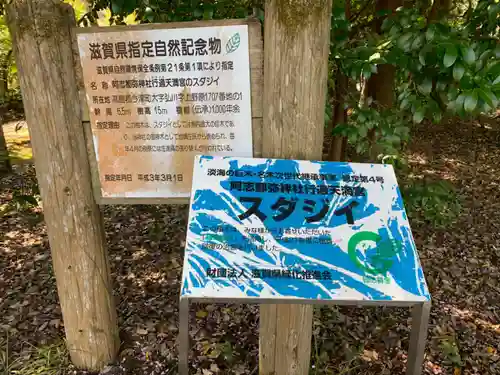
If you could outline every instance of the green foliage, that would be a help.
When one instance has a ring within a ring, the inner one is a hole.
[[[38,207],[40,203],[40,191],[36,177],[34,174],[20,181],[20,183],[13,186],[11,198],[6,204],[0,206],[0,218],[15,212],[19,213],[22,217],[30,223],[35,224],[41,220],[41,216],[38,212],[34,212],[34,209]]]
[[[75,13],[75,16],[77,20],[84,16],[86,12],[86,4],[85,0],[62,0],[66,3],[71,5],[72,6]]]
[[[443,180],[431,180],[415,178],[409,165],[406,159],[396,154],[391,155],[386,155],[380,162],[393,165],[398,175],[400,189],[407,213],[412,223],[416,223],[425,224],[430,223],[434,228],[444,229],[452,225],[462,212],[462,199],[457,192],[455,188],[449,181]]]
[[[216,359],[222,357],[226,361],[230,363],[234,361],[234,355],[232,346],[230,342],[226,341],[222,343],[205,341],[201,342],[202,347],[202,351],[204,355],[205,355],[209,358]]]
[[[480,0],[475,7],[470,8],[464,16],[434,20],[429,19],[426,10],[418,6],[399,9],[388,17],[388,10],[376,13],[372,3],[368,1],[351,0],[351,17],[347,20],[344,0],[335,0],[333,4],[330,57],[332,69],[340,69],[353,83],[365,82],[378,72],[381,64],[393,65],[396,69],[395,95],[396,101],[393,108],[384,108],[370,98],[363,98],[360,91],[351,91],[346,99],[348,107],[352,109],[348,123],[335,130],[340,134],[346,135],[350,143],[359,155],[367,153],[373,140],[366,139],[371,136],[384,155],[395,153],[399,143],[407,141],[409,126],[428,120],[438,124],[445,115],[469,116],[497,110],[500,93],[500,61],[499,24],[500,3],[496,0]],[[380,33],[374,26],[382,20]],[[369,110],[360,107],[370,106]]]
[[[409,110],[413,115],[413,121],[418,123],[427,118],[439,123],[444,113],[462,116],[492,111],[497,108],[500,95],[499,63],[500,49],[498,42],[498,32],[485,35],[477,35],[476,30],[471,34],[470,23],[453,25],[444,21],[430,24],[414,8],[398,10],[395,17],[385,19],[382,28],[389,42],[384,61],[394,65],[404,74],[400,79],[407,79],[408,83],[400,86],[398,99],[401,110]],[[493,0],[481,0],[476,9],[482,7],[500,10],[500,4],[494,4]],[[490,27],[484,28],[489,33]]]
[[[329,93],[333,94],[335,87],[334,72],[340,70],[350,78],[350,83],[365,82],[378,73],[380,64],[391,64],[397,69],[396,100],[395,108],[382,108],[368,98],[364,104],[359,91],[350,93],[346,99],[347,107],[352,109],[348,123],[336,129],[336,133],[346,135],[358,154],[366,154],[374,140],[369,138],[376,134],[375,142],[382,155],[395,154],[407,140],[411,124],[429,120],[439,123],[444,115],[457,115],[464,116],[493,111],[497,108],[500,94],[500,72],[497,16],[500,6],[497,0],[480,0],[475,7],[471,6],[463,16],[436,20],[428,19],[428,9],[419,2],[417,6],[399,9],[392,15],[386,10],[375,12],[374,2],[367,0],[350,0],[351,14],[349,20],[346,15],[346,0],[334,0],[332,10],[329,82]],[[109,8],[111,24],[123,24],[126,16],[133,14],[139,23],[203,20],[246,17],[253,14],[263,19],[263,0],[91,0],[89,4],[89,11],[81,18],[84,24],[96,23],[99,11]],[[331,97],[326,104],[325,116],[327,124],[332,120]],[[375,24],[382,24],[380,29]]]
[[[457,218],[462,210],[461,200],[454,188],[449,182],[445,181],[423,182],[425,181],[414,181],[410,179],[401,183],[400,186],[408,214],[413,223],[430,223],[437,228],[445,228],[451,225]]]
[[[17,70],[12,53],[12,42],[6,21],[4,16],[0,16],[0,95],[0,105],[6,104],[12,100],[19,100],[19,87],[17,81]]]
[[[39,347],[31,345],[19,358],[11,359],[8,346],[8,339],[3,342],[0,339],[0,375],[62,375],[66,373],[69,363],[69,358],[65,344],[63,341],[50,345]]]
[[[335,127],[334,132],[335,135],[339,134],[347,137],[348,141],[355,147],[356,152],[360,155],[370,148],[370,141],[367,135],[376,128],[380,136],[378,144],[384,151],[384,155],[397,153],[403,143],[409,141],[409,126],[401,112],[394,109],[386,109],[380,110],[370,107],[362,107],[353,109],[347,124],[341,124]]]
[[[447,362],[455,367],[462,367],[463,363],[458,347],[454,338],[450,336],[445,336],[440,339],[439,347],[446,361]]]
[[[312,347],[313,352],[312,363],[312,367],[309,373],[310,375],[325,374],[330,374],[341,375],[355,373],[360,365],[358,359],[364,350],[364,343],[362,342],[354,346],[350,345],[347,340],[343,340],[342,336],[336,336],[334,339],[327,333],[344,320],[336,307],[323,307],[314,310],[313,344]],[[343,356],[343,362],[337,365],[332,365],[332,356],[339,356],[341,352]]]
[[[373,155],[371,151],[375,143],[380,160],[394,162],[404,144],[408,142],[412,123],[438,123],[446,115],[472,116],[497,110],[500,96],[500,29],[499,24],[500,4],[499,0],[482,0],[461,4],[459,13],[445,14],[435,18],[429,8],[431,2],[418,1],[412,6],[392,12],[385,10],[376,11],[377,1],[363,0],[350,0],[346,15],[346,0],[334,0],[331,19],[331,37],[328,85],[330,97],[326,101],[325,116],[327,125],[333,119],[332,106],[336,83],[334,78],[339,71],[350,78],[344,104],[349,114],[347,124],[336,124],[334,134],[346,136],[351,146],[359,156]],[[233,18],[243,18],[253,14],[263,21],[263,0],[90,0],[85,11],[80,0],[66,0],[75,6],[82,25],[96,24],[103,11],[109,14],[109,24],[124,24],[130,16],[140,23],[169,22]],[[461,208],[451,187],[441,183],[412,183],[404,192],[410,207],[410,213],[415,212],[416,219],[430,221],[442,226],[454,217]],[[393,107],[385,107],[372,98],[365,96],[362,89],[379,71],[382,65],[392,65],[396,70]],[[10,37],[4,36],[0,21],[0,61],[3,51],[9,50]],[[235,36],[225,48],[228,52],[238,47],[239,39]],[[21,195],[17,197],[20,207],[31,202]]]
[[[393,14],[386,10],[375,11],[375,2],[368,0],[348,0],[350,10],[346,16],[346,0],[334,0],[331,19],[331,38],[328,83],[329,96],[325,108],[325,127],[333,120],[332,104],[336,86],[335,78],[338,71],[349,77],[349,88],[361,83],[358,91],[348,88],[344,104],[349,114],[347,124],[336,124],[333,134],[346,136],[350,144],[359,156],[378,156],[382,162],[401,163],[398,153],[408,141],[412,124],[427,121],[439,123],[445,115],[467,116],[496,110],[500,93],[500,56],[498,18],[500,7],[498,0],[480,0],[476,3],[471,3],[464,15],[447,18],[431,19],[429,5],[419,1],[412,7],[400,8]],[[84,23],[95,23],[98,11],[109,8],[111,24],[122,24],[127,15],[133,14],[139,23],[186,21],[246,17],[253,14],[263,20],[263,0],[91,0],[88,13],[83,17]],[[411,216],[418,220],[430,221],[437,226],[447,225],[460,212],[460,204],[453,189],[445,183],[432,183],[412,182],[404,191]],[[361,93],[364,85],[379,71],[382,64],[392,65],[396,72],[395,80],[394,105],[388,108]],[[228,52],[237,47],[238,42],[236,36],[226,48]]]
[[[254,8],[259,7],[263,1],[255,0],[242,0],[244,1],[222,0],[153,0],[149,1],[143,0],[90,0],[89,5],[90,11],[82,18],[82,24],[95,24],[98,17],[97,12],[106,9],[111,9],[111,24],[123,24],[126,16],[130,14],[135,13],[136,20],[141,23],[174,22],[200,20],[222,19],[227,18],[243,18],[252,14]]]

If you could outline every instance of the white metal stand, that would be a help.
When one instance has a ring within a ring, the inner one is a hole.
[[[412,310],[412,322],[406,375],[421,375],[426,343],[427,332],[431,303],[429,302],[423,302],[419,303],[405,303],[404,306],[409,306]],[[189,375],[188,359],[190,346],[189,345],[189,299],[185,297],[180,298],[179,314],[180,318],[179,327],[179,375]],[[328,304],[345,305],[371,305],[383,305],[398,306],[398,303],[389,303],[369,301],[334,301]],[[227,300],[220,301],[196,299],[197,302],[204,302],[208,303],[219,302],[231,302]],[[257,299],[250,300],[245,300],[245,303],[259,303]],[[270,301],[266,300],[266,303],[280,303],[279,299]],[[317,304],[320,303],[326,305],[325,301],[313,301]],[[312,301],[307,300],[303,303],[311,303]]]

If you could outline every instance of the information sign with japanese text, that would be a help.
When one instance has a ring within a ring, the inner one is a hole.
[[[393,168],[391,165],[199,156],[195,158],[194,173],[182,282],[181,297],[225,299],[280,298],[316,300],[362,300],[415,302],[426,301],[430,298]]]
[[[183,28],[128,28],[115,31],[111,28],[100,28],[97,32],[78,31],[78,44],[90,117],[93,142],[102,198],[157,198],[190,197],[193,159],[196,154],[244,156],[252,156],[252,138],[248,25],[227,25]]]

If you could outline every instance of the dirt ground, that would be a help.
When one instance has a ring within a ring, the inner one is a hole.
[[[435,180],[446,179],[457,188],[462,208],[451,226],[437,230],[431,223],[421,222],[411,224],[433,301],[424,374],[500,374],[500,161],[500,131],[452,120],[449,125],[421,127],[414,135],[407,154],[414,175]],[[122,347],[116,363],[103,370],[107,374],[176,374],[176,342],[178,319],[177,305],[188,208],[181,206],[107,206],[103,209],[120,329]],[[12,212],[0,218],[0,374],[36,374],[27,370],[32,362],[41,356],[39,348],[60,348],[64,331],[51,264],[50,252],[44,224],[36,210],[28,215]],[[344,308],[319,308],[315,310],[311,374],[404,374],[409,334],[409,311],[399,308]],[[244,305],[198,305],[191,308],[192,374],[258,374],[258,307]],[[13,186],[19,187],[34,173],[32,166],[16,166],[17,174],[0,179],[0,207],[11,199]],[[71,367],[62,349],[53,374],[84,374]]]
[[[3,125],[4,135],[6,139],[12,164],[21,164],[29,162],[32,158],[32,153],[30,141],[29,132],[25,121],[20,120],[18,121],[12,121]]]

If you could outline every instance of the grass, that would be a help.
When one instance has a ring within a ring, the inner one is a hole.
[[[29,131],[26,124],[22,125],[18,122],[11,122],[3,125],[3,126],[10,159],[13,164],[21,164],[32,161],[32,149],[31,147]]]
[[[9,344],[8,339],[0,340],[0,375],[62,375],[66,374],[69,363],[69,358],[65,344],[62,340],[54,344],[37,347],[27,343],[28,348],[15,358],[11,358],[12,356],[9,350]]]

